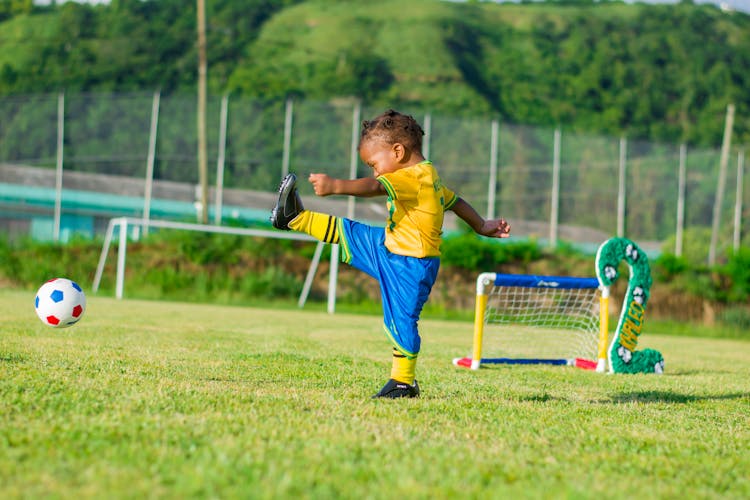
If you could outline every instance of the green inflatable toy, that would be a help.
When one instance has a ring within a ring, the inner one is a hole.
[[[603,243],[598,250],[596,258],[596,272],[604,296],[609,297],[609,288],[619,277],[618,267],[622,259],[626,261],[630,269],[629,282],[618,324],[608,352],[610,371],[614,373],[664,373],[664,359],[661,353],[652,349],[636,350],[644,322],[646,306],[649,298],[652,281],[647,256],[635,243],[625,238],[612,238]]]

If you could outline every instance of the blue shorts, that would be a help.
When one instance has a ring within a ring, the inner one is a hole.
[[[408,358],[415,358],[420,350],[421,341],[417,325],[422,308],[428,298],[437,276],[441,259],[437,257],[420,258],[393,254],[385,246],[385,228],[375,227],[344,218],[340,218],[340,242],[342,249],[341,260],[373,277],[379,282],[381,292],[385,332],[397,350]]]

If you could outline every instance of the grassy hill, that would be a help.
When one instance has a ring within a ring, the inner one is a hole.
[[[721,141],[724,112],[729,101],[736,104],[735,143],[750,143],[750,18],[745,13],[724,13],[715,6],[686,3],[675,5],[626,4],[618,2],[551,2],[526,4],[427,0],[366,2],[362,1],[223,0],[207,3],[209,78],[211,92],[277,99],[293,96],[326,100],[352,96],[380,108],[387,106],[468,115],[493,115],[510,122],[547,126],[560,124],[570,129],[716,147]],[[102,91],[160,90],[164,93],[196,90],[195,2],[162,0],[155,2],[123,1],[94,6],[69,2],[58,6],[23,9],[0,22],[0,95],[65,90]]]
[[[619,3],[592,5],[461,3],[422,0],[406,3],[388,0],[383,2],[305,2],[282,10],[265,23],[228,80],[229,89],[255,94],[285,95],[290,93],[318,97],[334,94],[360,96],[377,105],[427,108],[462,114],[493,114],[513,122],[537,124],[563,124],[584,129],[670,140],[686,140],[716,145],[720,142],[725,106],[730,99],[744,108],[750,99],[746,83],[750,49],[750,17],[743,14],[728,15],[711,6],[679,5],[627,5]],[[743,140],[747,140],[748,123],[740,114],[735,130]]]
[[[328,83],[349,94],[355,94],[364,78],[371,85],[364,91],[382,102],[396,101],[427,106],[444,105],[456,109],[469,105],[473,111],[491,109],[471,83],[465,79],[453,54],[446,45],[446,35],[464,25],[456,17],[458,6],[444,2],[386,2],[335,3],[307,2],[281,11],[263,26],[258,38],[249,49],[248,58],[230,78],[229,87],[239,89],[258,78],[271,92],[275,85],[282,91],[287,91],[282,81],[296,81],[291,91],[318,96],[331,90]]]

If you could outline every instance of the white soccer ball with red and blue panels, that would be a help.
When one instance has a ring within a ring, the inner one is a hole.
[[[81,287],[72,280],[64,278],[56,278],[48,281],[41,286],[37,292],[35,299],[35,311],[42,322],[51,327],[60,328],[68,327],[78,322],[82,317],[86,307],[86,297]]]

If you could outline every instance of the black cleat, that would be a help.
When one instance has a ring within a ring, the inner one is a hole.
[[[389,380],[378,393],[373,396],[373,398],[413,398],[418,397],[420,393],[416,379],[413,385],[411,385],[391,379]]]
[[[297,176],[293,173],[288,173],[281,182],[278,190],[279,194],[278,201],[273,209],[270,217],[270,221],[275,228],[283,230],[290,230],[288,223],[300,214],[304,209],[296,187]]]

